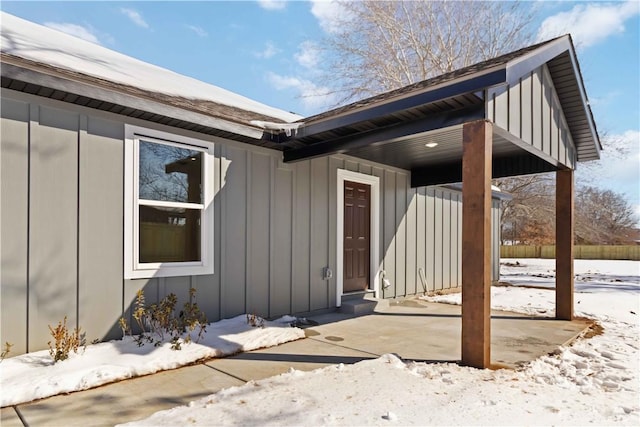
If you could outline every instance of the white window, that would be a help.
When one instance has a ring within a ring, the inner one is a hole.
[[[213,144],[208,142],[143,128],[125,125],[125,234],[124,238],[125,246],[124,272],[125,278],[144,278],[209,274],[213,272]]]

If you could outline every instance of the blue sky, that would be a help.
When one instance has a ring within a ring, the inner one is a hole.
[[[65,31],[134,57],[213,84],[275,107],[305,115],[316,113],[327,107],[326,100],[321,97],[304,97],[322,90],[318,85],[314,68],[323,57],[317,48],[317,42],[331,30],[332,18],[340,10],[331,3],[320,1],[279,2],[275,1],[149,2],[20,2],[1,1],[2,10],[28,20]],[[573,35],[586,88],[600,132],[619,141],[628,149],[624,156],[615,156],[616,150],[604,151],[601,167],[592,168],[591,177],[593,184],[604,186],[626,194],[640,212],[640,2],[635,0],[624,2],[567,2],[543,1],[527,3],[539,12],[533,28],[537,38],[543,40],[569,32]]]

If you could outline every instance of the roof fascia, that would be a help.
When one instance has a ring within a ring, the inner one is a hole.
[[[566,51],[570,50],[571,44],[569,36],[562,36],[524,55],[507,62],[506,77],[506,82],[511,86],[519,83],[519,79],[539,67]]]
[[[440,113],[421,119],[406,123],[397,124],[380,129],[376,129],[359,134],[324,141],[284,152],[284,163],[305,160],[335,154],[344,154],[367,146],[387,144],[399,138],[457,125],[467,122],[484,118],[484,104],[463,109]]]
[[[506,81],[506,71],[504,65],[500,65],[478,75],[467,76],[418,92],[396,99],[385,101],[334,117],[330,117],[315,123],[306,124],[301,127],[295,137],[299,138],[311,136],[319,133],[377,118],[390,114],[460,95],[477,92],[489,87],[502,84]]]
[[[45,87],[120,105],[206,126],[228,132],[258,140],[263,139],[265,130],[248,126],[199,113],[164,104],[151,100],[101,88],[93,85],[27,68],[20,65],[13,64],[3,60],[2,65],[2,76]]]
[[[573,44],[570,43],[569,53],[573,68],[576,74],[576,81],[581,97],[583,106],[586,112],[587,119],[589,123],[589,127],[596,146],[596,150],[598,151],[598,158],[602,147],[596,127],[594,118],[586,92],[582,75]]]

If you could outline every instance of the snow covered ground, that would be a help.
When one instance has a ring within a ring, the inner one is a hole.
[[[559,349],[555,354],[539,358],[517,370],[479,370],[448,363],[404,363],[392,355],[351,365],[338,365],[306,373],[297,371],[221,391],[185,406],[159,412],[144,420],[133,422],[127,425],[463,425],[640,425],[640,327],[638,317],[640,310],[640,262],[577,260],[575,270],[578,277],[576,285],[576,314],[597,319],[605,332],[590,338],[580,338],[571,346]],[[544,316],[554,315],[553,260],[502,260],[515,266],[503,268],[502,281],[518,285],[492,288],[492,307]],[[460,304],[460,294],[437,296],[430,300]],[[535,284],[538,288],[521,286]]]
[[[0,402],[2,407],[30,401],[63,393],[88,389],[120,380],[176,368],[204,359],[223,356],[239,352],[268,347],[305,337],[304,330],[289,326],[295,318],[286,316],[276,321],[267,322],[261,327],[255,327],[249,324],[246,316],[242,315],[231,319],[224,320],[208,325],[205,333],[198,343],[183,344],[181,350],[172,350],[169,341],[157,347],[149,343],[139,346],[130,335],[123,339],[88,346],[77,353],[71,352],[69,359],[54,364],[48,350],[39,351],[5,359],[0,364],[0,383],[2,387]]]

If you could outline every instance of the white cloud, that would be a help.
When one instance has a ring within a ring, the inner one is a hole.
[[[335,103],[335,97],[329,88],[325,87],[319,86],[308,80],[302,78],[291,76],[283,76],[269,71],[266,77],[270,84],[277,90],[293,90],[301,100],[306,111],[311,112],[317,112],[325,109]]]
[[[286,6],[286,1],[272,0],[258,0],[258,3],[261,8],[268,10],[281,10],[285,8]]]
[[[96,44],[101,44],[93,28],[70,23],[45,22],[44,24],[45,26],[65,33],[79,38]]]
[[[614,34],[619,34],[625,31],[624,22],[640,13],[640,3],[636,0],[631,0],[621,3],[600,3],[578,4],[569,11],[559,13],[545,19],[542,23],[537,35],[538,41],[543,41],[570,32],[578,48],[585,48],[595,44]]]
[[[271,41],[267,41],[265,47],[262,51],[258,52],[254,52],[254,56],[258,57],[259,58],[268,59],[272,57],[281,52],[281,50],[276,47]]]
[[[126,8],[121,8],[120,11],[126,16],[135,24],[143,28],[149,28],[149,27],[148,23],[144,20],[140,13],[132,9]]]
[[[621,91],[616,89],[617,90],[610,91],[599,97],[589,98],[589,102],[592,107],[596,106],[600,108],[604,108],[611,105],[615,103],[618,98],[623,94]]]
[[[340,33],[344,27],[345,21],[348,21],[349,16],[349,12],[341,2],[333,0],[312,0],[312,5],[311,12],[316,18],[321,28],[328,33]]]
[[[294,56],[295,60],[302,66],[309,69],[314,69],[318,64],[320,60],[320,54],[318,45],[312,41],[303,41],[299,46],[299,50]]]
[[[633,206],[640,205],[640,130],[629,130],[620,134],[613,134],[603,137],[603,149],[600,160],[578,165],[577,175],[577,182],[583,181],[587,184],[625,194],[629,203]]]
[[[208,33],[202,28],[198,26],[192,25],[187,25],[187,28],[194,32],[194,33],[200,37],[207,37],[208,35]]]

